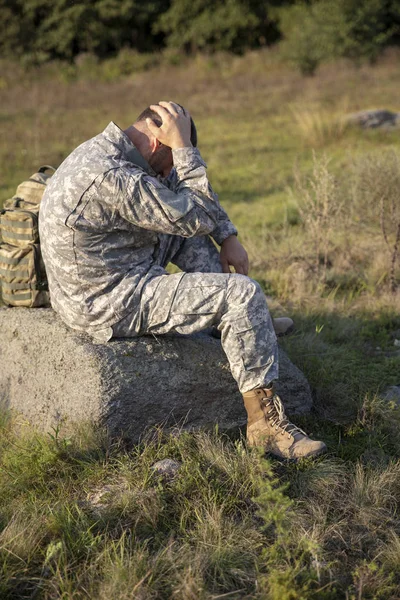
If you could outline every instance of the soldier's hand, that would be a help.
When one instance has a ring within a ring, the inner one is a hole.
[[[190,116],[188,112],[177,104],[172,102],[161,101],[159,104],[150,106],[150,108],[159,114],[162,120],[162,124],[159,128],[152,119],[147,118],[146,123],[149,130],[161,143],[173,149],[191,146],[190,136],[191,128]]]
[[[249,267],[248,255],[246,251],[235,235],[231,235],[222,242],[220,253],[220,260],[224,273],[231,273],[231,267],[233,267],[238,274],[248,275]]]

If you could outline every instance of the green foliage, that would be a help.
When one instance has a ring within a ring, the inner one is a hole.
[[[398,35],[400,23],[400,10],[397,0],[370,0],[360,3],[356,0],[317,0],[292,4],[293,0],[222,0],[216,3],[211,0],[152,0],[148,3],[137,0],[77,0],[70,2],[62,0],[0,0],[0,52],[3,56],[22,57],[26,64],[35,64],[54,59],[72,60],[81,53],[91,53],[102,58],[114,55],[126,47],[141,53],[155,52],[165,47],[193,52],[201,50],[212,52],[223,50],[241,53],[247,49],[275,43],[283,34],[283,53],[306,74],[312,74],[320,62],[332,57],[345,56],[357,61],[362,59],[375,60],[384,46]]]
[[[363,59],[374,61],[396,31],[389,15],[394,16],[399,10],[397,0],[388,0],[384,3],[380,0],[367,0],[361,3],[356,0],[315,0],[311,3],[301,2],[292,6],[277,9],[276,13],[280,21],[279,26],[284,39],[282,46],[283,55],[300,69],[304,75],[313,75],[319,64],[327,60],[342,57],[350,58],[357,62]]]
[[[160,39],[150,33],[156,17],[168,7],[168,0],[154,0],[144,3],[139,0],[93,0],[70,3],[63,0],[29,0],[25,2],[15,0],[11,4],[5,0],[0,0],[0,11],[2,15],[0,27],[0,52],[4,55],[24,55],[26,59],[35,62],[42,62],[51,58],[71,59],[78,54],[84,52],[92,52],[100,56],[106,56],[117,51],[126,46],[130,46],[139,51],[153,50],[158,47]]]
[[[342,49],[338,48],[337,57],[341,54],[358,62],[363,59],[373,62],[377,59],[382,49],[398,31],[400,14],[400,6],[397,0],[366,0],[360,3],[356,0],[342,0],[339,5],[346,24],[341,42],[343,43]]]
[[[229,50],[241,53],[244,49],[275,41],[277,34],[276,30],[272,27],[267,14],[267,3],[254,0],[226,0],[216,3],[211,0],[172,0],[169,10],[160,16],[155,31],[161,31],[167,35],[167,44],[172,47],[183,49],[193,52],[200,50]]]
[[[158,431],[142,444],[130,450],[108,445],[94,434],[84,439],[81,432],[68,439],[68,444],[63,444],[60,429],[50,436],[42,436],[29,432],[20,439],[9,429],[2,430],[3,450],[0,460],[0,575],[2,598],[23,597],[22,590],[48,597],[57,590],[57,597],[83,597],[84,591],[94,598],[130,598],[135,585],[143,598],[189,598],[185,590],[196,587],[196,598],[241,591],[243,596],[254,593],[258,560],[262,549],[272,545],[276,536],[271,530],[265,540],[258,527],[261,517],[255,517],[258,505],[252,498],[261,494],[265,504],[262,516],[266,527],[283,531],[288,526],[281,524],[288,503],[268,463],[262,464],[257,455],[246,451],[241,443],[234,444],[214,434],[176,432],[171,436]],[[173,479],[156,474],[151,465],[165,457],[173,457],[182,463]],[[97,456],[93,454],[93,444],[97,445]]]
[[[319,64],[335,54],[338,43],[338,37],[341,38],[345,23],[344,15],[340,9],[338,1],[333,2],[329,0],[320,0],[313,3],[299,3],[289,7],[284,7],[278,11],[280,22],[280,27],[283,37],[281,49],[284,57],[298,67],[304,75],[313,75]]]

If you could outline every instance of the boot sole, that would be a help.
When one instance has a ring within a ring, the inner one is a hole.
[[[303,459],[315,458],[327,453],[327,447],[321,449],[302,457],[292,458],[287,457],[279,456],[270,452],[269,451],[265,453],[265,456],[272,459],[282,463],[294,463],[298,462]]]

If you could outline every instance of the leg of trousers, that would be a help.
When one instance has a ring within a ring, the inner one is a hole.
[[[216,325],[221,332],[221,342],[228,359],[232,373],[242,393],[258,387],[263,387],[278,377],[278,350],[276,338],[264,295],[259,285],[248,277],[237,274],[226,274],[218,272],[199,272],[199,268],[220,268],[218,251],[208,237],[204,246],[200,243],[183,245],[176,240],[168,240],[164,247],[160,243],[159,264],[165,265],[164,260],[175,262],[178,266],[193,270],[184,274],[164,275],[154,278],[147,283],[143,291],[140,308],[140,328],[133,331],[129,326],[129,316],[113,327],[115,337],[129,337],[139,335],[191,334]],[[163,301],[166,295],[170,295],[173,289],[172,301],[167,314]],[[191,238],[195,240],[201,240],[206,238]]]
[[[180,236],[175,236],[164,234],[159,235],[159,250],[157,259],[157,263],[165,268],[170,261],[183,271],[189,273],[196,272],[211,273],[222,273],[222,267],[219,258],[219,252],[209,236],[201,236],[189,238],[184,238]]]

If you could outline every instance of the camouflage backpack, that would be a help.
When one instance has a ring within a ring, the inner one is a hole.
[[[40,203],[48,179],[53,175],[45,172],[49,170],[56,171],[53,167],[43,166],[28,179],[19,185],[14,196],[5,202],[0,219],[0,229],[2,240],[0,247],[0,277],[3,301],[6,305],[31,307],[46,306],[50,305],[45,269],[41,254],[39,240],[38,220]]]

